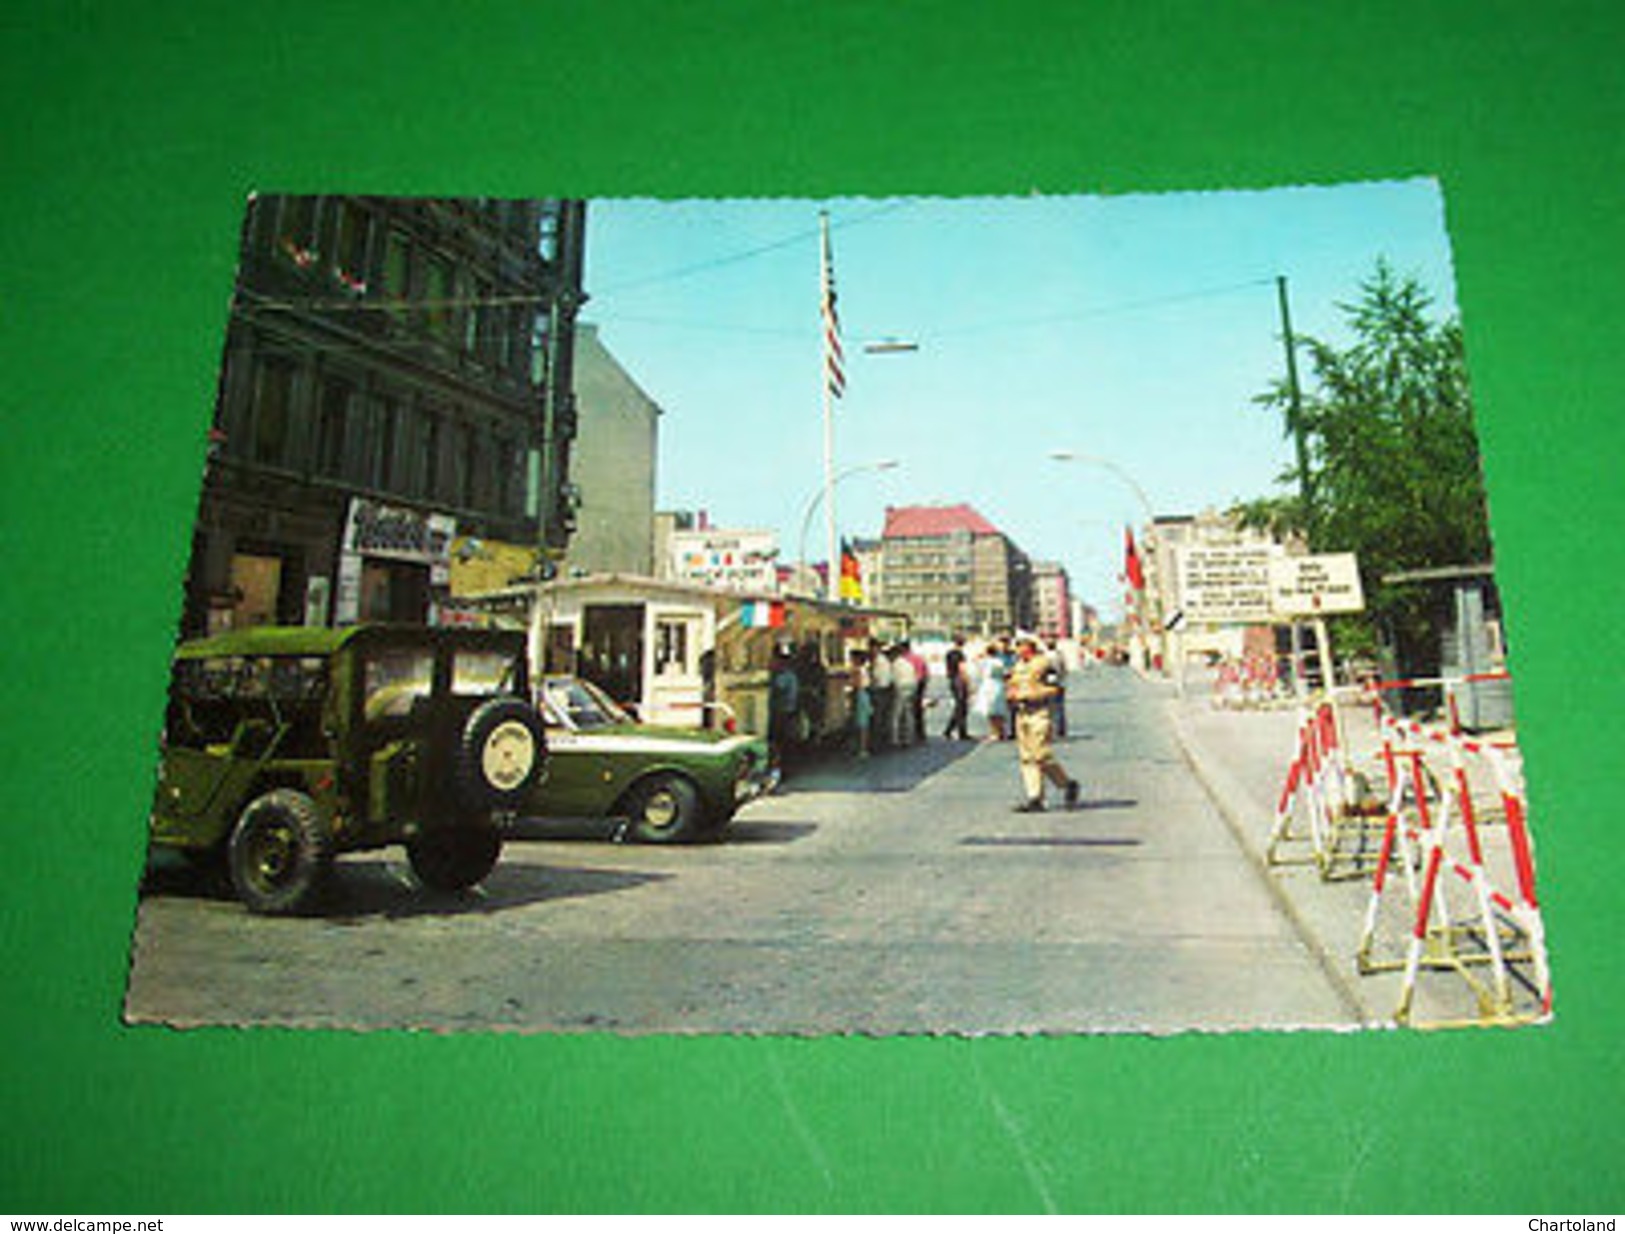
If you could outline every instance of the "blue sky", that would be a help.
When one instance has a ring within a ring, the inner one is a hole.
[[[1134,490],[1106,468],[1049,459],[1057,448],[1108,458],[1136,481],[1158,513],[1189,513],[1276,491],[1275,478],[1292,460],[1278,417],[1251,402],[1284,372],[1275,276],[1287,276],[1294,330],[1339,342],[1347,337],[1336,304],[1353,300],[1380,257],[1429,289],[1440,317],[1456,311],[1442,195],[1431,179],[1329,187],[1103,197],[689,201],[605,200],[589,204],[585,320],[598,324],[605,345],[662,409],[657,501],[661,509],[707,509],[718,526],[777,529],[786,560],[797,556],[805,511],[824,483],[818,216],[828,210],[849,384],[834,413],[837,469],[895,458],[898,469],[852,475],[836,489],[841,535],[878,536],[887,505],[969,502],[1033,557],[1062,561],[1084,599],[1116,613],[1123,524],[1142,520]],[[863,343],[895,337],[919,343],[913,353],[867,355]],[[821,514],[807,545],[809,558],[823,557]]]

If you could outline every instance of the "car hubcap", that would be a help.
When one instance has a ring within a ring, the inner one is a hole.
[[[253,851],[252,867],[260,883],[265,886],[275,886],[288,877],[295,863],[295,847],[291,832],[286,828],[269,828],[261,832]]]
[[[675,822],[678,812],[678,806],[674,795],[668,790],[661,790],[651,795],[646,804],[644,813],[646,821],[653,826],[661,828],[668,827]]]

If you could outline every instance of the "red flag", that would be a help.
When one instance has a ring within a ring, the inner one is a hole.
[[[1131,528],[1125,527],[1125,576],[1133,591],[1142,591],[1146,588],[1142,566]]]
[[[824,365],[827,390],[834,397],[841,397],[844,392],[844,361],[837,310],[832,255],[829,240],[827,215],[821,215],[822,264],[821,309],[824,337]]]

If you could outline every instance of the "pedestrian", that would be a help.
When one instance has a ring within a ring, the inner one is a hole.
[[[983,740],[996,741],[1004,739],[1008,712],[1004,663],[996,642],[985,647],[981,665],[981,675],[977,688],[974,711],[987,721],[988,733]]]
[[[1003,668],[1003,677],[1007,688],[1010,676],[1017,662],[1015,632],[1011,632],[1008,636],[1002,637],[997,644],[997,652]],[[1007,741],[1015,741],[1015,728],[1013,716],[1008,716],[1001,730],[1001,739]]]
[[[769,741],[782,759],[789,746],[796,740],[800,705],[800,685],[789,649],[782,647],[776,650],[769,686]]]
[[[903,656],[913,668],[916,679],[911,702],[913,725],[913,738],[916,743],[924,743],[928,737],[925,719],[925,703],[929,672],[929,667],[924,657],[905,640],[901,645]]]
[[[1018,641],[1018,663],[1009,676],[1008,693],[1014,717],[1020,770],[1025,798],[1015,809],[1020,813],[1040,812],[1045,809],[1045,779],[1062,788],[1067,809],[1076,808],[1081,788],[1055,757],[1051,743],[1050,702],[1057,688],[1055,671],[1048,658],[1040,654],[1037,638],[1023,635]]]
[[[873,704],[871,751],[879,751],[887,746],[891,734],[896,690],[891,661],[878,641],[870,641],[870,688]]]
[[[914,743],[915,696],[918,684],[916,668],[907,653],[906,644],[897,643],[889,650],[894,687],[894,702],[892,710],[891,742],[895,747],[904,748]]]
[[[1067,668],[1058,646],[1052,644],[1045,653],[1055,676],[1056,692],[1050,704],[1052,727],[1055,738],[1064,740],[1068,735],[1068,729],[1066,711],[1066,698]]]
[[[970,682],[963,636],[956,636],[945,658],[944,669],[953,709],[943,735],[945,739],[970,740],[967,725],[970,697]]]
[[[873,704],[870,685],[870,657],[866,650],[859,648],[852,651],[850,657],[851,669],[849,679],[851,726],[856,758],[867,759],[870,755]]]

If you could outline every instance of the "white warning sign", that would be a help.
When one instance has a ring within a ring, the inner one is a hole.
[[[1177,549],[1181,608],[1186,620],[1197,623],[1269,623],[1272,616],[1270,564],[1280,551],[1275,546],[1188,546]]]
[[[1360,612],[1365,608],[1356,555],[1351,553],[1276,558],[1270,565],[1270,591],[1274,611],[1282,617],[1298,617]]]

